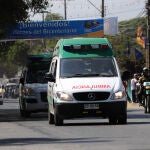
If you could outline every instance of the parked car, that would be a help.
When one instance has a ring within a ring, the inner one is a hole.
[[[19,92],[18,88],[19,90],[19,85],[16,83],[8,83],[5,85],[5,89],[4,96],[6,98],[16,98],[19,96]]]

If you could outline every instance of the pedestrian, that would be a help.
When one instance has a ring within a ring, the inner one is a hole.
[[[136,85],[138,82],[138,75],[136,73],[132,76],[134,77],[131,79],[131,86],[132,98],[132,102],[137,103],[138,102],[137,99],[137,85]]]
[[[149,70],[147,67],[144,67],[143,70],[142,75],[139,79],[139,83],[141,86],[141,90],[139,94],[138,95],[138,101],[140,105],[141,106],[145,106],[145,100],[144,96],[145,98],[144,94],[145,96],[145,91],[143,85],[144,82],[146,82],[150,81]]]
[[[131,87],[130,89],[131,85],[130,87],[131,81],[131,72],[130,72],[126,70],[126,72],[125,70],[122,74],[122,81],[125,88],[125,90],[127,97],[127,101],[130,103],[132,103],[131,96]]]

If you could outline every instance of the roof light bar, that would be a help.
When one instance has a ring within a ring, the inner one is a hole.
[[[101,49],[107,49],[108,47],[108,45],[106,44],[101,44]]]

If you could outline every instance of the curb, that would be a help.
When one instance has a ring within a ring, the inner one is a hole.
[[[140,109],[144,107],[141,106],[140,108],[139,103],[131,103],[127,102],[127,108],[133,108]]]

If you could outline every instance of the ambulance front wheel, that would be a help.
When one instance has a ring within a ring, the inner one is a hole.
[[[61,118],[60,117],[58,114],[56,109],[54,109],[54,120],[55,126],[59,126],[63,125],[63,119]]]
[[[25,101],[24,99],[19,98],[19,102],[20,112],[21,117],[26,117],[24,118],[29,117],[30,117],[31,114],[32,113],[26,110]]]
[[[116,125],[117,123],[117,117],[109,117],[109,124],[112,125]]]
[[[127,115],[125,113],[124,115],[116,117],[109,117],[109,123],[110,125],[123,124],[127,124]]]
[[[118,124],[127,124],[127,115],[125,114],[126,115],[119,116],[118,119]]]
[[[150,95],[147,95],[145,98],[145,103],[144,110],[145,108],[145,113],[150,113]]]
[[[54,124],[54,116],[49,110],[48,112],[48,118],[49,124]]]

